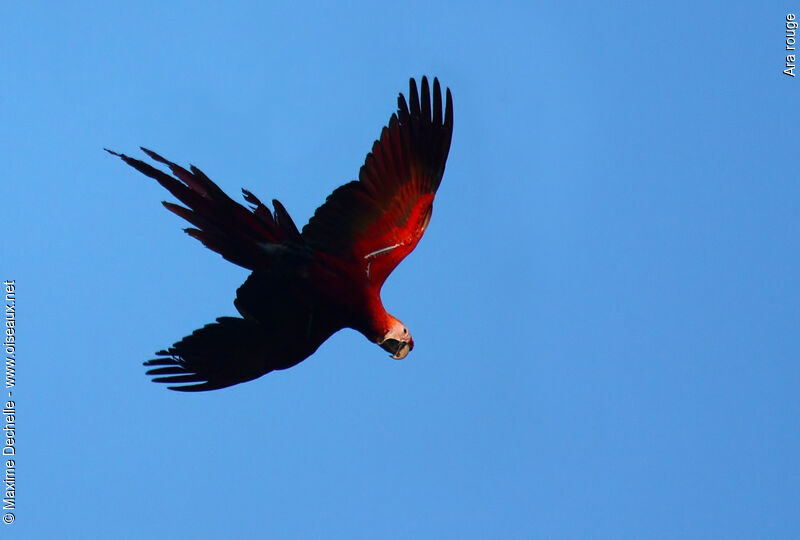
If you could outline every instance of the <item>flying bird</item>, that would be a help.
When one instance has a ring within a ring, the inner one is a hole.
[[[170,384],[169,389],[189,392],[213,390],[252,380],[272,371],[290,368],[313,354],[331,335],[343,328],[353,328],[397,359],[405,358],[415,345],[407,326],[386,311],[379,295],[383,284],[395,267],[416,247],[431,218],[433,199],[442,179],[451,143],[453,124],[452,96],[448,88],[443,102],[439,80],[433,79],[432,96],[427,78],[422,76],[420,87],[410,78],[408,100],[400,93],[397,112],[391,116],[360,170],[358,179],[340,186],[329,195],[300,232],[281,202],[272,200],[272,211],[248,190],[241,190],[249,208],[232,200],[200,170],[192,165],[188,170],[143,147],[142,152],[171,171],[171,175],[143,161],[106,149],[129,165],[158,182],[184,205],[163,201],[164,206],[193,225],[184,231],[229,261],[253,271],[236,292],[234,304],[240,317],[221,317],[155,354],[156,358],[143,362],[154,382]]]

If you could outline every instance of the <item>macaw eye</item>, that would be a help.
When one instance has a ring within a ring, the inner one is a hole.
[[[408,333],[406,328],[404,326],[403,331],[403,333],[406,334]]]

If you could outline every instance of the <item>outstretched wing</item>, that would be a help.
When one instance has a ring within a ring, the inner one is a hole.
[[[398,108],[374,145],[359,173],[359,179],[337,188],[317,210],[302,232],[303,240],[316,250],[350,262],[363,269],[371,283],[380,286],[401,260],[415,248],[430,220],[433,200],[443,175],[451,141],[453,125],[453,106],[450,91],[446,90],[446,101],[443,108],[441,89],[438,80],[434,78],[432,100],[427,77],[422,77],[420,94],[414,79],[410,80],[408,105],[402,93],[398,98]]]
[[[278,200],[273,200],[274,214],[250,192],[242,189],[245,200],[253,205],[251,210],[231,199],[199,169],[193,166],[188,170],[147,149],[141,148],[150,158],[169,167],[173,177],[143,161],[106,149],[111,154],[119,157],[126,163],[146,175],[154,179],[183,203],[186,207],[167,202],[161,203],[169,210],[185,219],[196,227],[184,229],[189,235],[199,240],[208,248],[220,254],[229,261],[249,269],[262,269],[269,266],[269,250],[264,249],[266,244],[281,243],[287,240],[302,243],[300,234],[288,213]]]

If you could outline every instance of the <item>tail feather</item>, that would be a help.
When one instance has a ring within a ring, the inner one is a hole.
[[[189,392],[214,390],[254,379],[277,368],[271,358],[268,343],[268,336],[263,326],[254,321],[235,317],[221,317],[214,323],[202,327],[165,350],[156,353],[158,357],[143,363],[150,368],[146,374],[153,377],[153,382],[172,384],[168,389]]]

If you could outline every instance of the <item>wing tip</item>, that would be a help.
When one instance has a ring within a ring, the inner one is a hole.
[[[142,151],[150,157],[155,160],[163,163],[165,161],[164,158],[155,152],[146,148],[142,146],[139,146],[140,150]]]
[[[427,75],[421,75],[419,87],[414,77],[409,77],[409,86],[408,101],[402,91],[398,96],[398,107],[397,116],[403,121],[410,116],[419,116],[423,121],[428,117],[433,113],[433,121],[448,128],[452,128],[453,116],[453,100],[451,91],[449,87],[445,87],[444,100],[444,116],[443,121],[440,115],[442,100],[441,84],[438,78],[434,75],[432,89]],[[431,100],[431,88],[433,96]]]

